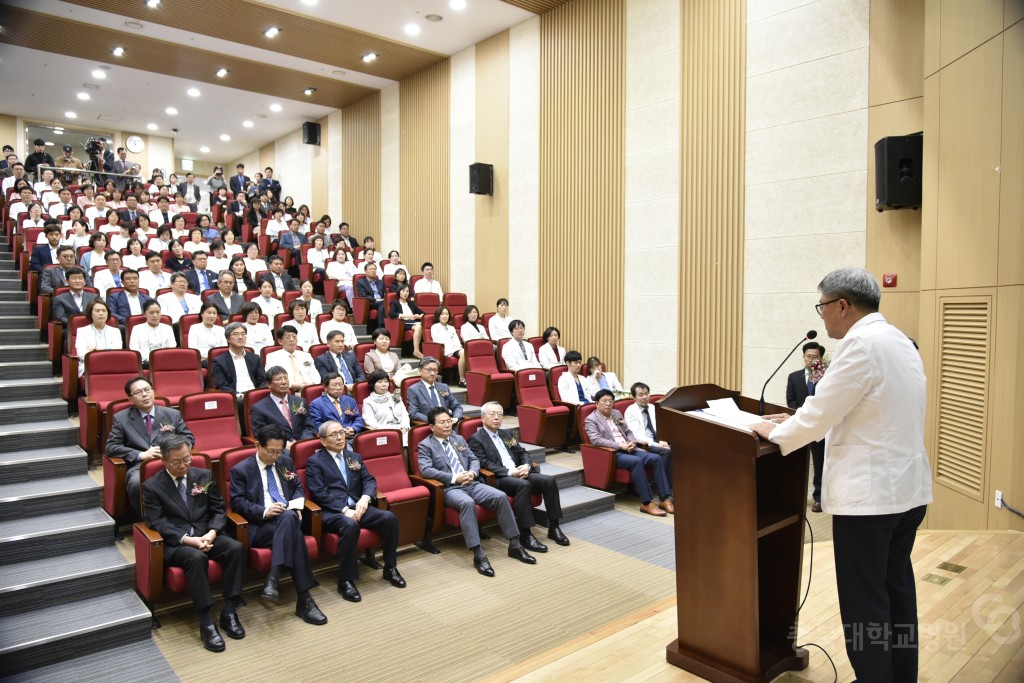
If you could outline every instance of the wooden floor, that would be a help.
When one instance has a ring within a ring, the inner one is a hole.
[[[917,578],[921,640],[919,681],[933,683],[948,681],[1018,683],[1024,680],[1024,533],[976,533],[921,531],[913,555]],[[494,675],[489,681],[670,681],[677,682],[705,680],[666,663],[665,646],[673,639],[676,628],[676,599],[670,598]],[[835,577],[831,541],[816,542],[810,595],[800,617],[799,642],[815,642],[828,651],[836,665],[839,681],[855,680],[845,653],[835,587]],[[832,665],[821,651],[811,647],[808,669],[780,676],[777,681],[833,681]],[[805,552],[805,578],[809,558]]]

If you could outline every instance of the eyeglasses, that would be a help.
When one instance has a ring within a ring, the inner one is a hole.
[[[148,387],[142,388],[134,391],[129,394],[133,397],[142,396],[146,394],[150,393],[154,390],[152,388],[147,386]]]
[[[190,464],[193,456],[189,455],[179,460],[168,460],[167,464],[174,467],[177,467]]]
[[[331,439],[341,437],[343,437],[345,434],[343,430],[338,430],[325,434],[325,438]]]
[[[836,302],[842,300],[839,298],[828,301],[820,303],[815,305],[815,309],[818,315],[823,318],[823,308],[828,305]]]

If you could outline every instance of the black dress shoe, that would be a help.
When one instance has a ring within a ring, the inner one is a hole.
[[[474,566],[479,573],[485,576],[494,577],[495,573],[489,562],[488,558],[485,556],[479,559],[474,558]]]
[[[345,600],[352,602],[361,602],[361,595],[352,581],[339,581],[338,586],[338,591]]]
[[[552,540],[557,544],[562,546],[566,546],[570,545],[570,541],[564,534],[558,526],[548,531],[548,538]]]
[[[521,540],[523,547],[531,551],[541,553],[546,553],[548,550],[547,546],[542,543],[531,534],[533,533],[527,533]]]
[[[386,566],[383,573],[383,577],[394,586],[398,588],[403,588],[407,586],[406,582],[397,569],[397,567],[390,567]]]
[[[312,597],[308,597],[303,600],[298,601],[296,607],[296,615],[300,617],[306,622],[313,625],[323,625],[327,623],[327,618],[317,606]]]
[[[261,592],[260,598],[270,600],[275,602],[279,600],[279,583],[278,579],[268,577]]]
[[[508,556],[527,564],[536,564],[536,559],[527,552],[525,548],[521,547],[515,548],[510,547],[508,550]]]
[[[220,616],[220,627],[230,638],[238,640],[245,638],[245,631],[240,622],[236,613],[227,614],[222,612]]]
[[[815,501],[812,506],[812,512],[819,513],[817,512],[822,512],[822,508],[820,502],[816,501]]]
[[[203,645],[206,649],[212,652],[223,652],[226,648],[225,642],[214,624],[200,627],[200,633]]]

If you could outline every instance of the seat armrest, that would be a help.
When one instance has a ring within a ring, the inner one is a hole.
[[[616,466],[615,450],[607,447],[602,447],[584,443],[581,447],[581,455],[584,467],[584,483],[589,486],[601,489],[607,489],[613,479]]]
[[[320,506],[313,502],[307,497],[304,502],[302,513],[303,527],[303,532],[308,535],[313,536],[320,544],[322,536],[322,510]]]
[[[484,468],[480,468],[480,474],[481,478],[487,485],[494,486],[495,484],[495,474],[491,471]]]
[[[414,475],[409,475],[410,482],[414,485],[424,486],[427,487],[430,493],[430,510],[428,514],[427,525],[431,531],[436,531],[440,529],[443,517],[444,501],[444,485],[438,480],[426,478]]]
[[[243,546],[243,553],[247,553],[249,548],[248,535],[248,521],[238,513],[231,511],[226,512],[227,524],[227,531]]]
[[[61,398],[70,403],[77,399],[79,388],[79,378],[78,374],[81,361],[83,360],[78,357],[66,353],[62,355],[61,366],[61,375],[62,379]]]
[[[127,463],[123,458],[103,456],[102,463],[104,486],[104,502],[103,506],[105,511],[116,520],[120,520],[123,516],[124,510]]]
[[[150,607],[157,601],[162,593],[164,568],[164,542],[162,536],[150,528],[144,523],[140,522],[133,525],[133,533],[135,553],[135,563],[136,585],[139,592]]]

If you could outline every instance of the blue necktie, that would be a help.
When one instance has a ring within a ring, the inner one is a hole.
[[[116,272],[113,276],[114,282],[116,287],[121,287],[122,285],[120,275]]]
[[[812,380],[808,380],[807,383],[807,387],[808,395],[812,397],[815,393],[815,384]]]
[[[273,502],[285,504],[286,502],[278,487],[273,471],[273,465],[266,465],[267,483],[268,492]]]
[[[203,291],[204,290],[210,289],[208,280],[207,275],[205,270],[199,271],[198,272],[202,280]]]
[[[346,493],[349,492],[349,482],[347,468],[343,454],[340,453],[335,456],[338,462],[339,468],[346,487]],[[347,498],[347,502],[350,507],[354,506],[356,502],[350,494],[348,493]]]
[[[465,470],[448,441],[441,442],[449,464],[454,475],[457,475],[461,473]]]
[[[435,385],[431,385],[429,389],[434,403],[436,407],[441,407],[440,399],[436,391]]]
[[[346,364],[341,355],[342,354],[337,354],[336,357],[337,363],[346,384],[352,384],[353,382],[351,374]]]

